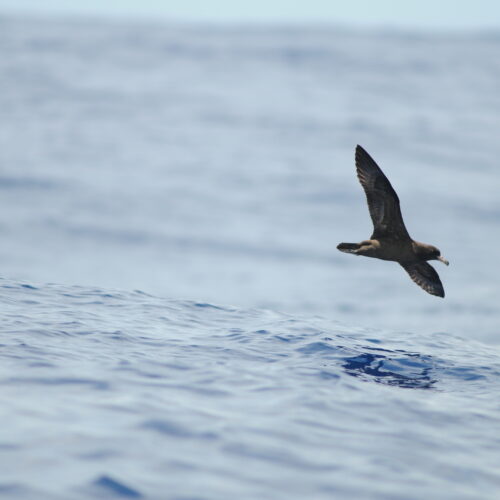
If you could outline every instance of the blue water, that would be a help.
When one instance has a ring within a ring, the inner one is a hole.
[[[494,33],[411,33],[308,27],[194,26],[0,17],[0,305],[1,382],[0,495],[9,499],[137,498],[169,500],[282,499],[497,499],[500,494],[500,334],[500,266],[495,265],[500,244],[500,150],[499,37]],[[360,142],[379,162],[399,194],[410,235],[439,247],[451,266],[435,265],[446,288],[444,301],[424,293],[396,264],[340,254],[335,248],[340,241],[360,241],[371,234],[365,198],[354,172],[353,151]]]
[[[356,328],[323,318],[294,316],[267,310],[241,309],[189,301],[162,299],[139,291],[127,292],[77,286],[37,285],[1,280],[0,297],[3,309],[1,363],[3,429],[1,442],[2,472],[0,491],[8,498],[76,498],[101,497],[177,499],[284,498],[436,498],[449,499],[496,498],[499,490],[500,404],[496,396],[500,389],[500,350],[447,334],[423,335]]]

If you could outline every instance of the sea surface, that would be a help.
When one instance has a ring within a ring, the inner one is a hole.
[[[500,32],[415,32],[310,26],[192,25],[0,16],[0,497],[11,500],[109,498],[174,500],[415,499],[491,500],[500,498],[500,225],[500,57]],[[363,192],[354,172],[354,146],[359,143],[377,160],[399,194],[405,222],[413,238],[438,246],[451,265],[434,264],[445,286],[446,299],[430,296],[416,286],[397,264],[341,254],[335,247],[340,242],[357,242],[370,236],[372,228]]]
[[[1,280],[0,287],[3,320],[0,370],[2,419],[0,495],[11,499],[73,498],[231,499],[332,498],[381,499],[496,499],[500,490],[499,452],[500,446],[500,349],[448,334],[409,334],[357,328],[328,319],[290,315],[262,309],[244,309],[183,300],[159,298],[140,291],[129,292],[80,286],[38,285]]]

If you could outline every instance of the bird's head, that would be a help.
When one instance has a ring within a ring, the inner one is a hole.
[[[442,258],[440,250],[436,247],[432,245],[424,244],[420,243],[419,245],[418,252],[424,260],[437,260],[448,266],[450,262],[443,257]]]

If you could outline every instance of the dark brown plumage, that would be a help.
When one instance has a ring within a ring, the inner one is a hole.
[[[404,224],[400,208],[399,198],[385,175],[368,153],[359,144],[356,148],[355,159],[358,178],[365,192],[374,230],[370,240],[366,240],[359,243],[340,243],[337,247],[339,251],[397,262],[407,271],[413,281],[427,292],[440,297],[444,297],[445,293],[438,274],[431,265],[426,262],[430,260],[438,260],[448,265],[448,261],[441,257],[440,250],[433,246],[415,241],[410,237]]]

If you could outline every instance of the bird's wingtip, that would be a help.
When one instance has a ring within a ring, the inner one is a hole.
[[[356,160],[360,160],[364,158],[369,157],[369,155],[367,152],[361,145],[357,144],[355,150],[355,156]]]

